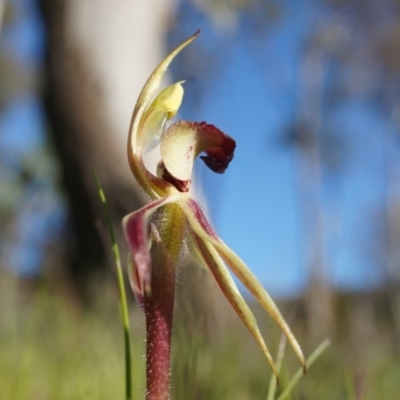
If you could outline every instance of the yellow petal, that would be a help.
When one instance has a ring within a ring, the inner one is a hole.
[[[149,106],[149,110],[153,108],[158,107],[167,110],[167,119],[170,119],[174,117],[179,109],[183,98],[184,90],[182,85],[185,81],[180,81],[166,88],[158,94],[153,103]]]
[[[235,283],[226,268],[220,257],[210,243],[205,242],[198,236],[195,233],[192,238],[193,247],[196,249],[196,254],[201,263],[207,266],[214,277],[229,302],[242,321],[254,337],[261,348],[271,366],[276,379],[278,380],[278,374],[272,357],[262,337],[257,323],[255,317],[239,292]]]
[[[199,35],[198,31],[178,46],[158,65],[149,78],[143,88],[139,96],[132,115],[129,131],[128,142],[128,159],[131,170],[136,179],[139,184],[152,199],[168,194],[167,188],[171,186],[169,183],[165,182],[149,173],[144,166],[141,156],[142,147],[138,141],[138,137],[143,115],[150,100],[158,89],[161,82],[169,65],[178,53],[184,49],[188,45]],[[172,104],[176,106],[178,96],[174,94]],[[174,114],[173,110],[168,113]]]
[[[199,205],[192,199],[182,197],[179,202],[187,217],[190,225],[194,232],[203,240],[212,244],[215,249],[222,259],[255,298],[271,316],[274,319],[285,334],[301,364],[305,367],[305,360],[301,349],[297,341],[273,300],[268,294],[254,275],[240,258],[227,246],[219,239],[206,219]]]
[[[177,112],[182,101],[184,91],[180,82],[168,87],[160,93],[146,111],[143,116],[139,130],[137,141],[138,147],[137,151],[143,151],[144,148],[148,149],[153,148],[159,143],[161,136],[165,129],[165,124],[168,119],[173,118]]]

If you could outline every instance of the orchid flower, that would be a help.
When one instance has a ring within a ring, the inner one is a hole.
[[[185,250],[189,248],[200,264],[212,274],[229,302],[257,342],[277,377],[277,372],[273,360],[261,334],[254,316],[239,291],[228,269],[235,275],[276,322],[287,337],[304,368],[305,360],[299,345],[274,302],[242,260],[219,238],[208,222],[199,204],[190,197],[191,178],[194,160],[200,153],[204,153],[201,158],[210,169],[217,173],[223,173],[232,159],[236,144],[233,139],[214,126],[203,122],[178,121],[166,130],[166,122],[176,115],[183,97],[182,81],[168,87],[155,96],[167,68],[176,55],[194,40],[200,32],[196,32],[168,55],[156,68],[147,81],[138,98],[131,121],[128,142],[128,159],[131,170],[136,180],[151,200],[149,204],[125,217],[123,221],[124,232],[130,249],[130,262],[129,277],[134,294],[145,315],[147,335],[147,399],[168,399],[171,335],[175,286],[175,272]],[[148,171],[143,162],[144,151],[149,147],[159,144],[162,159],[158,165],[156,176]]]

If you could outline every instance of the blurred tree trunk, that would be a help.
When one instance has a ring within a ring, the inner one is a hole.
[[[300,69],[299,80],[301,87],[301,100],[296,121],[295,132],[297,147],[297,158],[298,188],[300,195],[300,203],[303,222],[305,263],[309,271],[310,283],[305,297],[308,328],[309,335],[314,338],[327,336],[331,334],[333,326],[332,291],[328,281],[327,270],[326,241],[328,232],[326,224],[326,211],[323,205],[322,196],[323,174],[322,143],[321,139],[323,118],[323,87],[325,78],[324,51],[323,43],[314,43],[310,42],[310,47],[305,49],[304,62]]]
[[[110,204],[116,228],[120,227],[121,217],[139,207],[142,200],[129,169],[126,159],[126,141],[130,117],[138,94],[150,71],[157,65],[164,52],[164,36],[173,2],[164,0],[145,2],[98,0],[72,1],[61,0],[40,0],[40,6],[45,20],[48,42],[45,64],[44,89],[43,99],[49,122],[51,139],[60,163],[63,189],[69,206],[69,229],[66,252],[66,265],[68,274],[81,294],[87,294],[88,284],[95,275],[104,270],[104,247],[94,220],[103,217],[90,169],[94,167],[100,177]]]

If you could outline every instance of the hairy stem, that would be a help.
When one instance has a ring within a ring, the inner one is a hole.
[[[151,293],[145,296],[144,304],[146,323],[147,342],[146,357],[146,367],[147,383],[146,400],[169,400],[170,363],[172,326],[175,284],[175,277],[174,268],[161,268],[158,265],[153,271],[151,285]]]

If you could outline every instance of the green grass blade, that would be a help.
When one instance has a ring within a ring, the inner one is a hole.
[[[344,379],[345,383],[346,395],[347,400],[356,400],[357,396],[356,395],[354,384],[353,374],[351,370],[347,368],[344,372]]]
[[[120,255],[115,233],[113,228],[111,215],[107,204],[105,195],[100,183],[100,181],[94,169],[92,167],[92,172],[98,189],[99,195],[105,215],[111,241],[117,275],[119,293],[120,297],[121,318],[122,320],[124,336],[125,364],[125,374],[126,389],[125,393],[126,400],[132,400],[131,367],[130,328],[128,310],[123,273],[121,263]]]
[[[279,375],[282,365],[282,363],[286,347],[287,341],[286,335],[282,334],[278,348],[278,350],[275,365],[278,373]],[[271,377],[267,396],[267,400],[274,400],[277,387],[277,381],[274,375],[272,373]]]
[[[282,400],[287,399],[294,387],[299,381],[304,374],[303,372],[303,368],[300,368],[295,374],[290,381],[277,400]],[[316,360],[326,349],[330,344],[330,339],[325,339],[310,356],[306,361],[307,371]]]

